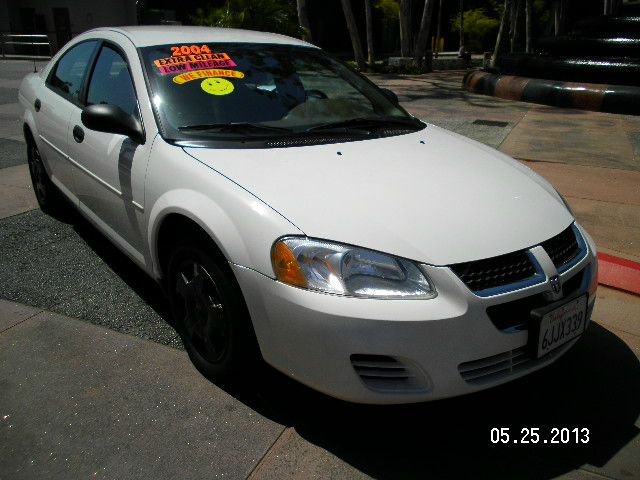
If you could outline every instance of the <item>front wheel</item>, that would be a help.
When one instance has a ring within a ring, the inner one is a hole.
[[[64,201],[56,186],[51,181],[45,169],[39,150],[34,141],[29,141],[27,145],[28,165],[34,191],[37,201],[42,211],[48,214],[53,215],[60,213],[63,208]]]
[[[205,376],[220,380],[227,379],[247,366],[255,357],[255,340],[248,312],[238,285],[230,272],[225,271],[207,251],[207,246],[185,244],[175,248],[170,257],[168,266],[167,287],[170,304],[178,332],[193,363]]]

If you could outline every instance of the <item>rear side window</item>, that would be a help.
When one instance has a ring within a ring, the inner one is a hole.
[[[112,48],[108,46],[104,46],[101,50],[96,62],[94,70],[88,87],[87,102],[88,105],[97,104],[107,104],[114,105],[119,107],[128,114],[138,116],[138,111],[136,97],[134,88],[130,73],[126,62],[122,55]]]
[[[96,41],[88,41],[75,46],[62,56],[48,80],[48,84],[73,102],[78,103],[80,95],[84,76],[87,70],[93,52],[97,43]]]

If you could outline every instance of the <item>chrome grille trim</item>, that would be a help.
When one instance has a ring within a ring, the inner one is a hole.
[[[476,295],[482,297],[487,297],[506,293],[543,283],[546,279],[544,272],[530,249],[518,251],[487,259],[449,265],[451,269],[462,282]],[[548,254],[560,274],[564,273],[584,259],[588,252],[586,243],[574,222],[559,234],[540,244]],[[524,264],[526,257],[528,265]]]

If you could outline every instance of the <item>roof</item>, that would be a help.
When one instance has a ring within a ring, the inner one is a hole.
[[[210,27],[163,25],[143,26],[104,27],[91,30],[91,32],[104,31],[115,31],[126,35],[138,47],[169,44],[227,43],[253,43],[276,44],[315,47],[313,45],[298,39],[279,34],[238,29]]]

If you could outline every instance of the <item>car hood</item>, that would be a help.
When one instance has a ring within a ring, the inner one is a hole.
[[[533,246],[557,234],[574,220],[552,187],[529,169],[507,156],[476,142],[429,124],[424,130],[406,135],[338,144],[268,149],[231,149],[184,148],[186,152],[246,189],[276,210],[308,236],[336,241],[374,249],[433,265],[444,265],[491,257]]]

